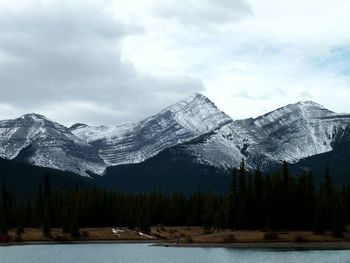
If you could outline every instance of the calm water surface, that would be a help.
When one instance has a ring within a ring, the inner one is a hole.
[[[79,244],[75,245],[35,245],[4,247],[0,247],[0,263],[68,263],[76,262],[89,263],[139,263],[211,263],[216,262],[225,263],[256,262],[263,263],[292,262],[299,263],[304,262],[313,263],[350,263],[350,251],[287,251],[267,250],[245,249],[207,248],[173,248],[148,246],[148,244]]]

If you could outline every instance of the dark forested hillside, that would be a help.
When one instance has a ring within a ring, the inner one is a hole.
[[[58,191],[66,190],[71,189],[78,187],[84,188],[93,185],[92,181],[88,178],[80,176],[70,172],[63,172],[63,171],[35,166],[21,162],[12,160],[7,160],[0,158],[0,183],[5,182],[8,190],[15,193],[17,199],[28,198],[26,197],[32,196],[37,193],[38,187],[42,182],[45,175],[49,173],[51,177],[53,190]]]
[[[193,160],[193,156],[190,156],[187,151],[182,151],[182,146],[180,145],[165,150],[153,157],[141,163],[135,164],[120,165],[107,168],[106,174],[102,177],[96,178],[96,183],[101,186],[128,192],[147,192],[157,190],[170,193],[173,192],[180,192],[186,194],[197,192],[199,190],[204,192],[208,191],[217,194],[226,194],[230,179],[228,172],[221,170],[209,165],[201,164]]]

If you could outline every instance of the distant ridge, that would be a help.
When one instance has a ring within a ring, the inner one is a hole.
[[[196,93],[168,107],[154,115],[137,122],[121,124],[113,127],[107,126],[91,126],[80,123],[75,124],[68,128],[41,115],[32,113],[13,120],[0,121],[0,157],[7,159],[16,159],[35,165],[73,172],[82,176],[101,175],[110,175],[110,170],[105,168],[128,164],[131,170],[132,164],[144,162],[174,147],[180,147],[182,151],[173,151],[171,157],[176,159],[176,154],[184,154],[191,160],[187,164],[188,172],[194,172],[190,164],[212,167],[217,171],[223,171],[238,166],[241,160],[245,159],[247,168],[254,169],[259,166],[262,170],[266,171],[278,166],[284,161],[295,163],[306,158],[333,151],[337,145],[342,145],[348,136],[350,124],[350,114],[339,114],[328,110],[316,102],[306,101],[288,105],[265,114],[259,117],[233,121],[228,115],[218,109],[213,102],[203,95]],[[164,157],[151,159],[165,161]],[[158,176],[167,176],[165,172]]]

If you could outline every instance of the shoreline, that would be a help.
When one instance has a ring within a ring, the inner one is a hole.
[[[0,243],[0,247],[26,246],[27,245],[67,245],[90,244],[148,244],[151,246],[163,247],[178,248],[221,248],[244,249],[260,249],[283,250],[350,250],[350,242],[346,241],[335,241],[305,242],[290,242],[286,241],[278,242],[280,241],[270,242],[245,242],[223,243],[169,243],[163,240],[79,240],[73,241],[26,241],[18,242]]]
[[[152,244],[155,246],[186,248],[216,248],[249,249],[260,249],[283,250],[350,250],[350,242],[346,241],[335,241],[331,242],[327,241],[315,242],[294,242],[284,241],[280,242],[246,242],[224,243],[181,243],[177,244],[171,243],[164,243]]]
[[[44,237],[41,228],[25,228],[21,236],[21,240],[16,242],[16,229],[10,229],[8,242],[4,243],[0,243],[0,247],[11,246],[36,245],[63,245],[86,244],[147,244],[152,246],[165,247],[176,247],[180,248],[193,247],[211,248],[262,249],[295,250],[301,249],[316,250],[350,250],[350,233],[345,233],[343,237],[333,237],[330,232],[319,235],[307,230],[292,231],[286,230],[277,232],[273,232],[274,237],[266,236],[269,232],[258,230],[235,230],[225,229],[215,232],[209,232],[202,227],[194,226],[190,227],[186,226],[157,226],[151,228],[147,236],[138,230],[122,227],[118,228],[119,232],[116,234],[112,232],[113,227],[95,228],[84,228],[80,229],[80,238],[74,238],[66,233],[63,233],[61,228],[53,228],[51,231],[52,238]]]
[[[37,245],[66,245],[85,244],[149,244],[156,245],[161,242],[158,240],[79,240],[61,241],[57,241],[51,240],[53,241],[24,241],[16,242],[0,243],[0,247],[12,246],[16,246]]]

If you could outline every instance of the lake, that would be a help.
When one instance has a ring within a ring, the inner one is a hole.
[[[91,263],[150,263],[211,263],[215,262],[226,263],[256,262],[263,263],[291,262],[299,263],[304,262],[313,263],[346,263],[350,262],[350,250],[326,251],[283,251],[279,250],[245,249],[211,248],[176,248],[151,246],[148,244],[76,244],[72,245],[30,245],[20,246],[0,247],[0,262],[3,263],[70,263],[76,262]]]

